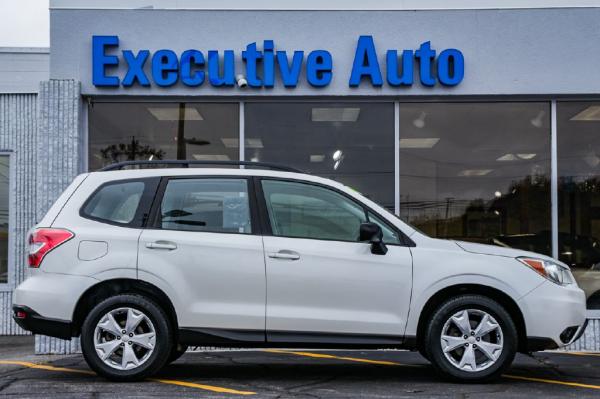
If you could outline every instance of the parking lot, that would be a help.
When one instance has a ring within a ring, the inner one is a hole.
[[[88,368],[81,355],[32,356],[33,341],[31,337],[0,337],[0,397],[37,398],[134,398],[139,397],[216,398],[247,396],[259,398],[347,398],[452,397],[521,398],[542,397],[600,397],[600,354],[539,353],[532,357],[519,355],[513,366],[500,381],[492,384],[456,384],[441,380],[425,360],[417,354],[404,351],[333,351],[261,350],[189,352],[154,378],[144,382],[115,384],[98,377]]]

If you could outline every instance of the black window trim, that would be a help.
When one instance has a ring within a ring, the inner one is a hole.
[[[390,222],[378,212],[344,192],[334,187],[324,184],[300,179],[263,176],[254,176],[255,186],[262,229],[264,236],[269,236],[287,238],[303,239],[323,241],[331,241],[353,243],[360,243],[356,241],[302,237],[276,235],[273,234],[267,207],[266,200],[262,186],[262,181],[267,180],[306,184],[330,190],[339,194],[351,201],[361,208],[365,213],[365,218],[368,222],[368,214],[370,212],[383,221],[389,229],[395,232],[398,236],[401,243],[399,244],[385,242],[386,245],[408,247],[416,247],[416,244],[403,232]]]
[[[150,211],[150,215],[145,229],[152,230],[172,231],[194,233],[229,234],[234,234],[247,236],[256,235],[262,235],[262,230],[259,221],[259,217],[257,209],[254,183],[252,176],[242,175],[174,175],[170,176],[164,176],[160,178],[160,183],[158,187],[153,205]],[[160,209],[166,188],[170,180],[199,180],[201,179],[220,179],[245,180],[248,196],[250,211],[251,232],[247,233],[216,231],[200,231],[184,230],[166,229],[161,227]]]
[[[153,205],[160,179],[160,177],[146,177],[144,178],[132,178],[108,181],[97,187],[88,197],[79,210],[79,216],[86,219],[106,224],[120,227],[140,229],[145,227]],[[134,216],[131,222],[123,223],[113,221],[93,216],[85,212],[85,209],[93,199],[103,188],[114,185],[131,183],[140,182],[144,183],[144,189]]]

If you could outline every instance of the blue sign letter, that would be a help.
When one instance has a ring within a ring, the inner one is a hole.
[[[295,51],[293,57],[291,67],[288,63],[288,60],[286,51],[277,51],[276,55],[280,73],[284,86],[289,88],[296,87],[298,82],[301,68],[303,60],[304,52],[302,51]]]
[[[257,66],[258,60],[262,59],[262,53],[259,51],[257,51],[257,47],[255,42],[247,45],[246,50],[242,52],[242,57],[246,62],[246,78],[249,86],[254,87],[262,87],[262,82],[257,75]]]
[[[438,79],[443,85],[450,86],[454,86],[460,83],[464,76],[464,58],[462,53],[456,49],[446,49],[439,54],[438,61]]]
[[[205,62],[203,54],[197,50],[187,50],[182,53],[180,64],[181,74],[181,80],[183,84],[187,86],[194,87],[202,85],[204,81],[205,77],[205,71],[194,71],[192,74],[192,65],[200,67],[204,66],[204,62]]]
[[[118,36],[93,36],[92,40],[93,74],[93,84],[96,86],[110,86],[114,87],[119,85],[119,78],[114,76],[105,76],[105,67],[108,65],[118,65],[119,63],[118,57],[114,55],[105,55],[104,51],[106,47],[118,46],[119,42]]]
[[[411,86],[413,83],[413,50],[404,50],[402,53],[402,72],[400,76],[398,74],[398,55],[396,50],[389,50],[387,53],[387,75],[386,75],[388,83],[392,86]]]
[[[212,50],[208,52],[208,58],[209,78],[211,85],[216,87],[223,86],[233,86],[235,82],[235,73],[234,54],[233,50],[225,50],[224,54],[223,77],[220,76],[220,67],[218,51]]]
[[[131,86],[136,79],[141,86],[150,86],[150,83],[146,75],[143,70],[145,62],[149,56],[150,52],[147,50],[140,50],[136,57],[131,50],[123,50],[123,57],[128,65],[128,70],[125,76],[122,81],[122,86],[127,87]]]
[[[178,81],[178,62],[177,55],[171,50],[159,50],[153,55],[152,62],[152,75],[156,84],[162,87],[172,86]]]
[[[363,76],[367,76],[370,77],[372,85],[378,87],[383,85],[383,81],[379,66],[372,36],[360,36],[357,46],[349,84],[352,87],[358,87]]]
[[[317,87],[327,86],[331,82],[332,76],[332,58],[330,53],[325,50],[316,50],[308,54],[306,68],[307,72],[307,79],[310,85]]]
[[[435,85],[435,78],[431,76],[431,62],[435,57],[435,50],[431,50],[429,41],[421,44],[420,49],[415,51],[415,57],[419,59],[420,67],[420,80],[423,85],[431,87]]]

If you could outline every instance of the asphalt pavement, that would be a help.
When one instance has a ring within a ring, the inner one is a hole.
[[[256,398],[468,398],[600,398],[600,353],[573,353],[541,352],[531,356],[519,355],[512,367],[498,382],[486,384],[462,384],[447,382],[439,377],[425,359],[416,353],[404,351],[348,351],[270,350],[192,351],[164,369],[151,380],[133,383],[112,383],[94,374],[87,366],[81,355],[34,356],[32,337],[0,337],[0,397],[31,398],[229,398],[244,396]]]

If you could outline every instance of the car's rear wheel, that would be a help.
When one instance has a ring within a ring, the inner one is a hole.
[[[516,353],[517,345],[517,333],[515,325],[509,313],[497,302],[487,297],[476,295],[463,295],[448,300],[438,307],[430,319],[425,338],[425,343],[429,359],[437,370],[444,375],[453,379],[465,381],[488,381],[499,377],[511,364]]]
[[[142,379],[158,371],[167,361],[171,353],[172,343],[172,329],[163,310],[149,299],[142,296],[129,294],[115,296],[96,305],[91,311],[83,323],[81,335],[81,342],[83,355],[89,366],[100,375],[115,381],[133,381]]]

